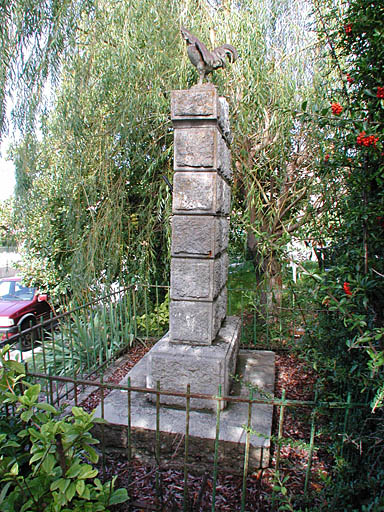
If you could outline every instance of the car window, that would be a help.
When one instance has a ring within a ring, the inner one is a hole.
[[[2,298],[7,295],[11,293],[11,286],[10,288],[11,282],[7,281],[2,281],[4,282],[0,282],[0,298]]]
[[[32,300],[35,294],[35,288],[25,287],[20,282],[16,281],[2,281],[0,284],[0,300],[18,301],[17,300],[23,301],[27,301]]]

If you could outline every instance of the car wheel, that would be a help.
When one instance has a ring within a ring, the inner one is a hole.
[[[19,345],[22,351],[30,350],[32,347],[36,339],[36,330],[29,332],[20,336],[20,340]],[[28,318],[22,322],[20,326],[21,330],[22,331],[23,331],[32,327],[36,324],[36,320],[33,318]]]

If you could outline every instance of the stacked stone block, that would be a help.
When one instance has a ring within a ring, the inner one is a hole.
[[[212,345],[226,315],[228,260],[227,252],[229,224],[231,167],[229,146],[230,138],[227,103],[223,98],[219,98],[215,87],[209,83],[184,91],[172,91],[171,114],[175,131],[174,142],[173,216],[172,223],[170,329],[170,341],[174,343],[183,343],[201,345]]]
[[[209,83],[183,91],[172,91],[171,113],[175,131],[174,142],[174,161],[172,235],[171,257],[170,330],[147,354],[147,387],[156,388],[158,381],[163,390],[185,392],[189,383],[192,393],[216,395],[219,389],[227,397],[230,391],[232,376],[235,372],[240,333],[240,320],[234,317],[226,318],[228,261],[227,251],[229,226],[231,169],[230,164],[228,106],[225,100],[218,97],[215,87]],[[208,401],[201,398],[191,398],[191,408],[216,410],[217,404],[215,400]],[[161,395],[161,403],[174,406],[185,406],[184,397]],[[156,398],[153,393],[147,397],[153,402]],[[226,404],[223,400],[220,405],[224,408]]]

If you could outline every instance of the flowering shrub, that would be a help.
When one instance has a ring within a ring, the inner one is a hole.
[[[352,84],[354,81],[354,80],[348,72],[347,75],[346,75],[348,83]]]
[[[347,391],[353,400],[369,403],[373,412],[365,415],[351,409],[346,430],[344,418],[334,416],[330,431],[336,447],[332,453],[337,454],[339,466],[333,468],[339,482],[331,485],[332,500],[327,502],[327,510],[381,510],[384,503],[382,476],[384,472],[384,436],[382,419],[384,415],[384,149],[384,111],[381,101],[384,97],[382,68],[384,41],[384,33],[382,29],[383,9],[381,3],[367,0],[351,0],[327,11],[324,1],[317,11],[324,41],[328,48],[333,67],[324,69],[324,77],[336,76],[321,100],[324,106],[318,106],[305,114],[310,121],[312,130],[317,131],[320,149],[317,168],[319,188],[318,196],[323,202],[322,214],[315,216],[308,238],[322,242],[325,272],[317,276],[314,295],[322,311],[313,321],[313,325],[304,342],[308,359],[319,373],[319,380],[323,385],[320,393],[345,401]],[[378,498],[362,501],[362,495],[375,496],[374,486],[382,490]],[[370,474],[369,479],[362,479],[361,474]],[[329,116],[329,102],[333,116]],[[333,158],[325,157],[330,152]]]
[[[352,296],[352,294],[349,283],[348,282],[344,282],[343,287],[344,291],[346,295]]]
[[[332,147],[332,159],[325,157],[319,159],[319,180],[323,186],[324,212],[321,219],[316,218],[311,235],[328,247],[328,273],[324,278],[324,286],[319,288],[319,302],[324,304],[325,297],[330,310],[335,312],[334,323],[340,322],[340,335],[338,357],[343,353],[344,364],[351,367],[356,364],[356,354],[350,351],[360,349],[359,378],[353,384],[357,388],[369,390],[375,397],[372,402],[376,408],[382,404],[384,384],[384,298],[383,287],[384,265],[384,231],[381,226],[384,209],[384,110],[378,104],[378,99],[384,98],[384,87],[382,83],[382,49],[384,45],[384,34],[382,30],[382,9],[377,9],[376,3],[351,0],[346,6],[344,16],[332,27],[323,20],[324,36],[340,78],[339,85],[333,84],[329,96],[343,98],[339,102],[331,101],[332,118],[324,116],[317,119],[323,141],[321,150],[326,156]],[[352,385],[350,374],[345,381],[348,386]],[[324,323],[324,329],[329,328],[329,317]],[[336,18],[341,15],[336,10],[331,14]],[[345,378],[339,375],[338,382]],[[346,83],[354,85],[347,88]],[[324,330],[324,336],[330,335]]]
[[[332,113],[335,115],[340,115],[343,109],[343,107],[338,103],[332,103],[331,106]]]
[[[378,143],[379,138],[374,136],[375,135],[366,135],[365,131],[362,131],[357,137],[357,144],[359,145],[363,145],[367,147],[372,145],[376,147],[377,141]]]
[[[382,54],[384,46],[384,34],[382,30],[382,8],[378,9],[376,3],[359,0],[352,0],[345,4],[345,14],[333,26],[330,20],[341,15],[336,9],[320,24],[324,29],[324,41],[329,47],[335,70],[339,77],[338,83],[332,83],[323,101],[331,104],[332,117],[328,116],[329,107],[314,110],[311,118],[313,129],[318,130],[320,151],[317,170],[322,199],[324,203],[322,215],[315,218],[309,237],[321,241],[326,248],[326,272],[322,277],[316,290],[316,298],[325,312],[315,320],[317,331],[311,342],[312,353],[318,357],[317,368],[322,365],[327,386],[333,385],[332,392],[342,397],[347,388],[359,401],[364,394],[374,410],[384,407],[384,233],[383,225],[384,199],[384,110],[379,100],[384,99],[384,87],[382,83]],[[329,69],[324,72],[329,77]],[[341,98],[336,103],[334,97]]]

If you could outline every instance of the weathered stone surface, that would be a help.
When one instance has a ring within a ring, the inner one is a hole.
[[[229,214],[231,210],[231,188],[223,179],[222,192],[222,199],[221,210],[220,210],[223,214],[224,215],[229,215]]]
[[[187,90],[182,90],[172,91],[171,96],[171,116],[172,120],[177,120],[185,118],[204,118],[217,119],[218,115],[218,100],[216,88],[210,84],[204,84],[199,86],[195,86]]]
[[[147,364],[147,373],[146,386],[154,389],[159,380],[161,389],[173,391],[185,392],[188,384],[191,384],[191,393],[204,393],[210,395],[217,395],[220,386],[224,396],[229,395],[232,377],[235,373],[236,360],[239,346],[240,332],[240,319],[233,317],[228,317],[218,337],[210,347],[200,347],[183,344],[176,345],[169,342],[168,334],[164,337],[151,349]],[[217,402],[194,398],[191,402],[191,407],[197,409],[216,409]],[[185,405],[185,399],[175,396],[161,395],[161,403],[169,405]],[[151,394],[148,399],[152,400],[156,398]],[[227,404],[222,402],[222,409]]]
[[[230,207],[230,188],[223,178],[215,172],[196,172],[196,173],[185,171],[186,172],[179,171],[174,173],[173,188],[173,214],[180,214],[192,213],[199,214],[219,214],[228,215]]]
[[[219,465],[220,469],[235,474],[243,474],[246,433],[242,426],[248,423],[248,403],[229,402],[227,408],[221,412],[220,418]],[[131,407],[130,414],[132,451],[134,457],[146,463],[155,464],[156,414],[156,407],[147,400],[147,392],[131,392]],[[243,377],[233,385],[232,396],[249,396],[249,385],[261,390],[262,396],[266,393],[273,395],[275,375],[274,353],[267,351],[249,351],[239,350],[236,373]],[[193,410],[190,413],[189,434],[189,462],[196,472],[212,471],[213,467],[215,432],[216,434],[216,414],[212,412]],[[107,450],[114,450],[126,453],[128,443],[127,430],[128,421],[127,392],[114,390],[104,399],[104,418],[108,423],[102,427],[96,425],[95,435],[104,442]],[[184,461],[184,442],[179,442],[186,430],[185,421],[186,415],[184,407],[177,408],[160,407],[161,448],[161,460],[165,465],[168,461],[182,468]],[[272,425],[273,406],[252,404],[251,427],[253,433],[250,437],[249,471],[268,467],[270,456],[270,440]],[[147,372],[148,353],[119,384],[126,385],[129,376],[132,386],[145,387]],[[96,410],[96,417],[102,417],[101,405]],[[254,399],[259,396],[255,392]]]
[[[220,218],[221,230],[221,250],[223,251],[227,249],[229,241],[229,228],[230,226],[228,217],[222,217]]]
[[[217,154],[219,141],[221,137],[216,127],[203,127],[176,129],[174,137],[174,170],[205,168],[217,169],[218,165]]]
[[[225,316],[226,310],[226,289],[224,288],[215,300],[205,302],[188,300],[171,300],[169,311],[170,318],[169,322],[170,326],[170,338],[172,342],[179,343],[188,343],[200,345],[211,345],[218,331]]]
[[[171,265],[171,277],[170,298],[176,300],[196,300],[211,301],[215,299],[220,291],[226,283],[227,278],[228,260],[227,254],[223,253],[215,259],[177,258],[172,258]]]
[[[229,115],[229,106],[227,100],[223,97],[219,97],[219,118],[218,120],[219,126],[224,138],[229,145],[232,143],[232,138],[230,126]]]
[[[213,257],[227,248],[228,244],[229,219],[225,217],[196,215],[197,216],[185,215],[174,215],[172,219],[172,237],[171,252],[172,256],[205,257]]]
[[[225,286],[220,292],[216,299],[215,304],[213,320],[213,330],[216,334],[220,328],[223,321],[226,317],[227,307],[227,289]]]
[[[228,181],[232,180],[231,159],[231,153],[223,137],[220,137],[219,142],[219,167],[218,172]]]
[[[229,259],[227,252],[225,252],[221,254],[220,261],[220,277],[219,279],[221,284],[220,285],[220,289],[227,284],[228,273]]]

